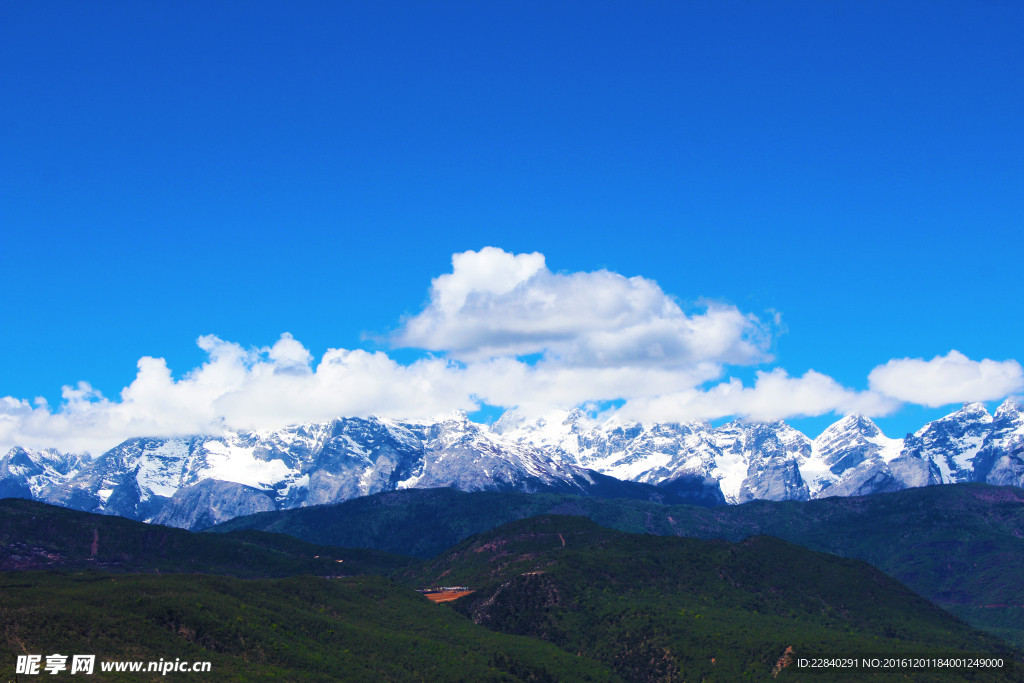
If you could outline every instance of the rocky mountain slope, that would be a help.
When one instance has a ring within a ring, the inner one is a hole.
[[[511,411],[491,426],[474,423],[461,413],[434,420],[400,422],[383,418],[346,418],[264,432],[229,432],[220,436],[130,439],[97,458],[46,450],[12,449],[0,462],[0,497],[31,498],[67,507],[197,530],[241,515],[337,502],[382,491],[450,486],[466,491],[546,491],[710,505],[763,500],[805,500],[830,496],[864,495],[934,484],[977,481],[1024,487],[1024,419],[1021,406],[1008,400],[991,416],[981,404],[970,404],[902,439],[888,439],[868,417],[845,416],[813,440],[785,423],[731,423],[715,428],[706,422],[642,424],[594,421],[577,409],[528,420]]]

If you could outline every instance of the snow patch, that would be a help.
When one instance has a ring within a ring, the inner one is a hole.
[[[206,467],[201,472],[200,479],[216,479],[264,489],[271,488],[272,483],[285,479],[292,471],[281,459],[261,460],[253,455],[254,447],[244,447],[228,444],[218,440],[211,440],[204,444]]]

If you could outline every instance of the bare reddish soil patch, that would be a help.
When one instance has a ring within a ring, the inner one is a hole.
[[[423,594],[430,600],[435,603],[451,601],[474,592],[473,590],[468,590],[466,591],[444,591],[427,593]]]

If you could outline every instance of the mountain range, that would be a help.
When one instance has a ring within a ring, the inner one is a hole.
[[[510,410],[491,426],[474,423],[462,412],[431,420],[398,421],[380,417],[339,419],[267,431],[226,433],[216,436],[129,439],[98,457],[15,447],[0,462],[0,497],[29,498],[78,510],[103,513],[189,529],[201,529],[241,515],[334,503],[389,490],[448,487],[470,492],[484,490],[563,493],[711,506],[761,500],[784,501],[873,494],[936,484],[974,482],[1024,487],[1024,406],[1008,399],[991,415],[982,404],[971,403],[901,439],[888,438],[868,417],[853,415],[842,418],[813,440],[784,422],[733,422],[714,428],[707,422],[638,424],[614,419],[599,422],[577,409],[529,419]]]

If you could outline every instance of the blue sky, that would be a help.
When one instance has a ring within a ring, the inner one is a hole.
[[[869,389],[868,373],[895,358],[931,358],[956,350],[972,360],[1021,361],[1024,230],[1024,6],[1009,2],[745,2],[507,3],[11,2],[0,5],[0,264],[6,280],[0,340],[0,395],[19,400],[43,396],[57,412],[63,386],[85,381],[111,400],[136,379],[140,357],[159,357],[178,378],[208,359],[195,340],[209,334],[247,349],[270,347],[287,331],[318,361],[329,348],[381,350],[403,364],[425,356],[422,349],[393,349],[406,321],[429,312],[431,280],[452,271],[452,255],[493,246],[512,254],[541,253],[551,274],[601,271],[646,278],[693,316],[710,300],[772,324],[764,362],[722,363],[718,382],[779,368],[796,378],[813,369],[855,392]],[[900,436],[950,409],[905,403],[877,421],[890,436]],[[791,420],[813,436],[837,415]]]

